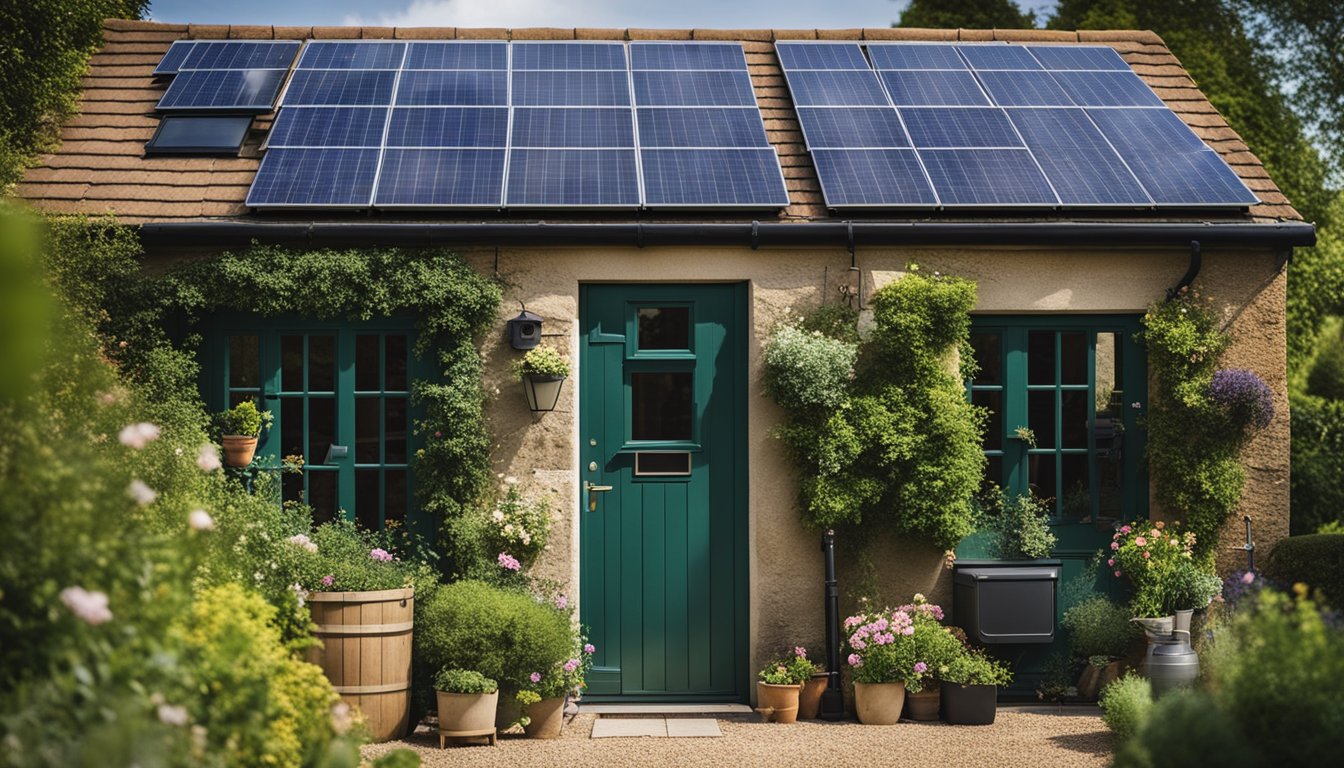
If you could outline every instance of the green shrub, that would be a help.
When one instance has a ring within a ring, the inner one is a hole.
[[[554,347],[544,344],[527,351],[518,364],[517,371],[520,376],[531,375],[569,377],[570,371],[568,363]]]
[[[1046,558],[1051,555],[1056,541],[1048,523],[1050,512],[1048,505],[1033,493],[1025,494],[993,494],[990,501],[991,509],[984,511],[984,525],[991,535],[989,545],[995,558],[1007,560],[1036,559]]]
[[[1094,595],[1069,608],[1063,616],[1062,625],[1069,634],[1075,655],[1084,658],[1101,656],[1112,659],[1124,656],[1128,648],[1138,635],[1136,627],[1130,620],[1130,612],[1124,607],[1116,604],[1103,595]]]
[[[1323,594],[1325,602],[1332,606],[1344,605],[1344,535],[1337,533],[1326,533],[1291,537],[1279,540],[1271,550],[1264,566],[1264,575],[1287,588],[1302,583]]]
[[[498,688],[497,682],[476,671],[451,668],[444,668],[435,677],[435,689],[443,692],[462,694],[487,694],[495,692]]]
[[[474,581],[462,581],[442,587],[428,603],[416,627],[415,638],[416,648],[424,663],[435,669],[454,668],[474,670],[498,682],[503,689],[516,690],[529,686],[531,673],[545,674],[570,659],[575,650],[575,634],[568,613],[521,591],[500,588]]]
[[[829,337],[818,330],[809,332],[795,325],[784,325],[777,329],[767,342],[764,358],[765,386],[776,402],[786,409],[828,411],[837,408],[848,399],[858,352],[858,344]]]
[[[1316,532],[1321,526],[1332,521],[1344,520],[1344,475],[1344,400],[1331,400],[1293,392],[1290,396],[1291,432],[1291,532],[1294,536]]]
[[[272,415],[269,411],[263,412],[259,411],[254,400],[244,400],[229,410],[223,411],[215,416],[223,435],[233,436],[258,437],[263,428],[269,427],[273,419]]]
[[[359,528],[353,521],[337,520],[317,526],[309,536],[301,534],[286,540],[297,569],[297,584],[309,591],[373,591],[415,587],[418,578],[432,577],[427,564],[418,560],[400,558],[387,532],[373,532]]]
[[[1307,394],[1330,400],[1344,400],[1344,325],[1336,320],[1327,324],[1318,341],[1318,351],[1306,378]]]
[[[1013,676],[1010,667],[1004,662],[989,656],[981,649],[964,649],[961,653],[957,654],[947,666],[947,670],[939,673],[943,681],[965,685],[984,685],[1007,686],[1011,681]]]
[[[409,748],[398,748],[382,755],[372,761],[373,768],[420,768],[422,763],[419,754]]]
[[[1106,686],[1101,695],[1099,704],[1103,712],[1102,720],[1120,740],[1128,739],[1138,732],[1147,720],[1153,704],[1151,685],[1147,679],[1133,673],[1129,673]]]
[[[1185,768],[1189,766],[1208,765],[1224,768],[1247,768],[1270,765],[1295,765],[1291,762],[1265,759],[1266,754],[1251,743],[1219,709],[1206,693],[1190,690],[1178,690],[1167,694],[1149,707],[1142,723],[1128,740],[1118,745],[1113,764],[1114,768]]]
[[[1168,582],[1165,587],[1165,604],[1164,613],[1173,613],[1179,610],[1198,610],[1207,607],[1211,600],[1221,592],[1223,582],[1217,575],[1191,559],[1177,561],[1176,566],[1168,577]]]

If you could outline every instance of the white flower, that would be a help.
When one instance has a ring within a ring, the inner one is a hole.
[[[206,472],[211,472],[220,469],[221,465],[220,457],[216,448],[212,443],[208,443],[201,446],[198,453],[197,464],[200,469]]]
[[[316,553],[318,548],[316,543],[312,542],[306,534],[297,534],[289,537],[286,541],[302,548],[311,553]]]
[[[331,707],[331,718],[333,730],[338,734],[342,735],[349,731],[353,723],[353,719],[349,705],[343,702],[339,702]]]
[[[128,486],[126,490],[128,496],[142,506],[146,506],[153,503],[157,497],[157,493],[146,485],[143,481],[135,478]]]
[[[303,607],[310,593],[301,586],[303,585],[296,583],[291,585],[291,589],[295,592],[298,602],[299,607]]]
[[[530,535],[524,532],[521,537],[521,541],[523,545],[530,545],[531,539]]]
[[[143,422],[125,426],[119,433],[119,439],[122,444],[138,450],[144,448],[148,443],[160,437],[160,428],[152,423]]]
[[[60,593],[60,599],[71,611],[75,616],[88,623],[96,626],[111,620],[113,616],[108,606],[108,597],[105,593],[98,591],[88,591],[78,586],[64,588]]]
[[[513,476],[506,476],[504,479],[504,483],[507,485],[515,485],[518,483],[518,479]]]
[[[214,529],[215,523],[211,515],[202,509],[193,509],[188,516],[188,522],[191,529],[198,531],[206,531]]]
[[[183,449],[180,447],[174,448],[174,452],[176,456],[182,456],[183,454]]]
[[[509,534],[513,533],[514,526],[511,524],[506,524],[503,528],[504,533]]]
[[[505,515],[503,511],[499,509],[495,509],[492,514],[492,518],[497,522],[503,522]]]
[[[186,709],[181,706],[163,704],[158,706],[157,713],[159,720],[166,725],[177,726],[185,726],[188,722],[188,714]]]

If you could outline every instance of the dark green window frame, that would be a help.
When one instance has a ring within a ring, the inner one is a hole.
[[[1025,493],[1029,487],[1048,500],[1054,522],[1106,522],[1147,516],[1147,476],[1143,458],[1144,434],[1139,418],[1147,404],[1147,366],[1143,347],[1134,338],[1140,327],[1140,315],[1000,316],[976,315],[972,322],[972,343],[982,370],[967,385],[968,398],[993,410],[985,435],[986,479],[1011,493]],[[1102,344],[1103,370],[1112,373],[1112,382],[1099,382],[1103,388],[1115,384],[1105,404],[1098,406],[1098,341]],[[1086,495],[1066,487],[1066,475],[1076,477],[1085,466],[1088,483]],[[1028,427],[1035,433],[1036,448],[1017,436],[1017,427]],[[1051,479],[1052,488],[1041,488],[1041,479]]]

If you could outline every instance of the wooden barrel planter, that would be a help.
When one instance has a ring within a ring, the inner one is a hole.
[[[413,589],[358,592],[314,592],[309,595],[308,604],[316,626],[316,634],[324,646],[308,650],[308,661],[320,666],[343,701],[362,710],[371,737],[376,741],[386,741],[403,737],[409,729],[410,685],[413,614]]]

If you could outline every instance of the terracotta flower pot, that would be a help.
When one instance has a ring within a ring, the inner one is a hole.
[[[907,692],[905,699],[904,716],[909,719],[923,722],[939,720],[940,698],[940,690],[936,687],[931,687],[919,692]]]
[[[440,748],[444,747],[446,738],[471,737],[486,736],[493,745],[496,737],[495,718],[498,702],[498,691],[487,694],[463,694],[437,691]]]
[[[993,685],[965,685],[943,681],[940,685],[941,693],[941,710],[943,719],[949,724],[966,725],[989,725],[994,723],[996,711],[997,687]]]
[[[531,721],[523,727],[528,738],[545,739],[551,739],[558,738],[561,734],[563,723],[564,696],[547,699],[531,704],[527,708],[527,715]]]
[[[758,705],[757,710],[768,720],[786,724],[796,722],[798,716],[800,685],[773,685],[758,681]]]
[[[1079,697],[1086,700],[1095,700],[1108,684],[1117,679],[1120,675],[1122,663],[1117,660],[1099,668],[1090,663],[1086,665],[1080,675],[1079,681],[1077,685]]]
[[[855,682],[855,708],[859,721],[864,724],[875,725],[892,725],[899,721],[905,698],[905,684],[900,682],[890,683],[865,683]]]
[[[224,463],[228,466],[237,468],[246,466],[251,463],[257,447],[258,436],[223,435],[222,440],[222,445],[224,453]]]
[[[805,719],[814,719],[818,717],[821,699],[829,680],[827,673],[816,673],[809,680],[805,682],[799,696],[798,718]]]

